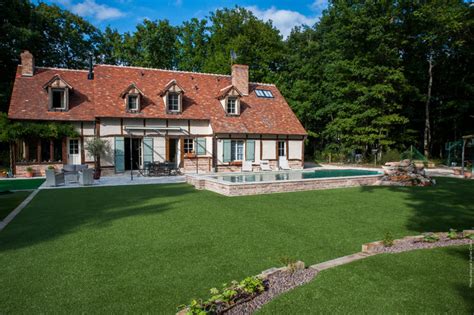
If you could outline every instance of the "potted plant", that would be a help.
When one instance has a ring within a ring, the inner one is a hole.
[[[466,167],[466,169],[464,171],[464,177],[469,179],[472,178],[472,164],[468,164]]]
[[[34,172],[33,168],[29,166],[29,167],[26,168],[26,177],[31,177],[29,178],[33,177]]]
[[[108,141],[95,137],[90,140],[86,142],[86,146],[85,147],[89,154],[93,156],[94,158],[94,179],[99,179],[101,175],[101,169],[100,160],[101,156],[107,154],[110,150],[110,146]]]

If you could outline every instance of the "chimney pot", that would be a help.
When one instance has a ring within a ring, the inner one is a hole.
[[[238,89],[243,95],[248,95],[249,93],[249,76],[248,65],[245,65],[236,64],[232,65],[232,85]]]
[[[22,52],[20,56],[21,60],[22,72],[22,76],[33,76],[35,71],[34,56],[27,50],[26,50]]]

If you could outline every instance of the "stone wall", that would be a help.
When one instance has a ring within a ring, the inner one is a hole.
[[[26,173],[26,168],[31,167],[33,170],[33,176],[36,177],[46,176],[45,171],[50,166],[54,166],[56,172],[60,172],[63,167],[63,163],[43,163],[41,164],[18,164],[14,167],[16,168],[15,177],[20,177],[18,178],[26,177],[27,171]],[[93,168],[95,164],[91,163],[84,163],[89,165],[89,168]]]
[[[190,158],[185,158],[184,160],[183,167],[183,171],[186,173],[210,173],[212,169],[212,158],[210,157],[194,157]]]
[[[187,182],[199,187],[198,189],[205,189],[219,193],[228,196],[236,196],[262,194],[299,191],[315,190],[348,187],[373,185],[379,180],[382,175],[379,176],[372,176],[348,178],[339,178],[317,179],[294,181],[268,182],[261,182],[241,184],[228,184],[202,178],[192,179],[192,177],[187,177]]]

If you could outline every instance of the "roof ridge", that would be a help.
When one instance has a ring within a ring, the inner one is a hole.
[[[53,67],[49,67],[35,66],[35,68],[45,69],[52,70],[69,71],[74,71],[87,72],[90,70],[84,69],[77,69],[63,68]]]
[[[207,75],[215,76],[228,77],[232,77],[230,76],[232,75],[201,72],[178,70],[164,69],[147,67],[131,66],[116,65],[104,64],[95,64],[98,66],[114,67],[119,68],[129,68],[133,69],[150,70],[154,70],[167,72],[186,73],[190,74]]]

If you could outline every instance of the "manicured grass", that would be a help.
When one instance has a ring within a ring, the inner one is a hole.
[[[45,180],[44,178],[35,178],[33,179],[4,179],[0,180],[0,192],[4,191],[17,190],[37,189]]]
[[[388,254],[370,257],[353,263],[324,271],[308,284],[285,294],[263,307],[259,314],[273,314],[278,313],[297,314],[347,314],[351,313],[370,314],[472,314],[474,310],[474,289],[469,287],[469,246],[425,250],[420,250],[393,255]]]
[[[2,220],[13,210],[31,193],[26,191],[24,192],[8,192],[0,193],[0,221]]]
[[[359,251],[362,243],[381,239],[388,230],[396,237],[415,234],[425,231],[446,231],[450,228],[470,228],[474,222],[474,181],[450,179],[440,179],[437,187],[412,188],[366,187],[229,198],[207,191],[199,191],[186,184],[129,186],[75,189],[43,190],[0,235],[0,264],[2,268],[0,279],[0,309],[6,313],[65,313],[69,311],[91,313],[141,313],[145,312],[172,313],[179,304],[189,302],[190,298],[207,295],[208,289],[229,281],[258,273],[270,267],[278,266],[282,257],[292,257],[312,264]]]

